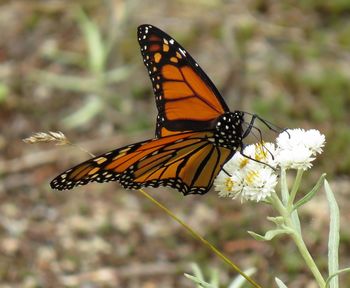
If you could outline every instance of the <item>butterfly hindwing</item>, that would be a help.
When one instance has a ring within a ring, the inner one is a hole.
[[[198,131],[212,129],[214,124],[214,120],[229,110],[219,92],[209,78],[185,49],[166,33],[155,27],[150,25],[141,25],[138,29],[138,38],[142,55],[152,83],[158,110],[156,133],[157,138],[168,135],[185,131]]]
[[[124,147],[101,155],[82,163],[75,167],[66,171],[54,179],[51,183],[52,188],[60,190],[70,189],[76,186],[83,185],[94,181],[98,182],[119,181],[123,187],[131,189],[138,189],[142,187],[149,186],[155,187],[162,186],[167,186],[175,188],[185,194],[203,194],[207,192],[212,185],[214,179],[219,172],[222,166],[230,156],[232,151],[228,149],[217,147],[209,140],[213,133],[207,132],[194,132],[192,133],[183,133],[156,139],[149,140]]]

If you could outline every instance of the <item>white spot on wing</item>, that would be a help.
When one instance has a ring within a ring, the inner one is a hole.
[[[186,51],[185,51],[180,48],[179,49],[180,53],[184,56],[186,57]]]

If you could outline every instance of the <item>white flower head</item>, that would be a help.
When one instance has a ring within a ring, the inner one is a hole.
[[[270,196],[275,192],[275,187],[277,184],[277,176],[274,171],[270,167],[266,167],[261,169],[249,171],[246,175],[244,188],[242,192],[242,199],[245,199],[258,202]]]
[[[279,166],[285,169],[301,169],[306,170],[312,167],[312,163],[311,162],[315,160],[315,155],[322,153],[322,148],[325,143],[325,136],[318,131],[314,129],[305,131],[304,129],[293,129],[282,132],[277,138],[275,143],[277,143],[276,156],[275,160]]]
[[[311,150],[303,146],[298,146],[294,148],[296,149],[283,149],[279,150],[277,156],[276,154],[276,159],[278,162],[280,167],[286,169],[301,169],[306,170],[312,167],[312,163],[311,163],[315,158],[316,157],[312,157],[312,153]]]
[[[274,194],[278,178],[274,168],[279,167],[286,169],[301,169],[306,170],[312,167],[312,161],[314,161],[316,155],[321,153],[325,143],[325,136],[317,130],[292,129],[283,132],[276,138],[276,146],[272,143],[260,143],[253,145],[246,146],[242,153],[236,152],[232,158],[226,163],[214,182],[215,190],[219,191],[219,197],[225,197],[236,198],[240,196],[241,200],[261,201]]]
[[[215,190],[219,191],[219,197],[227,197],[236,198],[240,196],[242,200],[261,201],[272,194],[277,183],[277,176],[274,170],[269,166],[274,166],[275,163],[272,156],[275,150],[274,144],[270,143],[260,143],[258,144],[246,146],[242,154],[237,152],[224,166],[224,167],[214,182]],[[247,158],[248,155],[251,159]]]
[[[325,135],[321,134],[318,130],[314,129],[310,129],[312,130],[308,130],[305,132],[306,136],[304,140],[305,146],[311,150],[313,155],[320,154],[323,152],[322,148],[324,147],[325,143]]]
[[[220,197],[230,197],[234,198],[235,196],[235,194],[233,190],[234,183],[230,176],[228,175],[223,171],[221,171],[214,181],[214,186],[216,191],[218,191],[219,198]]]

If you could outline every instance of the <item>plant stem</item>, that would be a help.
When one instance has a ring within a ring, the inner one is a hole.
[[[204,238],[194,230],[188,225],[180,219],[172,212],[166,207],[155,199],[149,194],[140,188],[139,190],[143,195],[160,208],[172,218],[188,231],[192,237],[200,241],[210,249],[218,256],[227,264],[230,266],[250,283],[253,287],[257,288],[261,288],[263,287],[258,284],[241,270],[241,269],[222,253],[213,245]]]
[[[293,184],[292,189],[287,201],[285,202],[284,202],[287,209],[288,213],[291,213],[291,219],[299,235],[301,235],[301,226],[299,218],[298,211],[296,210],[293,211],[293,207],[295,198],[299,188],[304,170],[298,168],[296,178]],[[287,182],[284,184],[287,185]],[[286,187],[287,186],[283,187],[286,188]]]
[[[318,284],[321,288],[325,287],[325,281],[313,259],[306,246],[303,240],[298,228],[294,225],[293,221],[292,216],[285,206],[283,204],[276,194],[274,193],[271,198],[271,202],[274,207],[280,214],[284,219],[285,224],[288,230],[292,232],[291,236],[297,247],[301,255],[309,268],[313,274]]]
[[[297,172],[297,174],[292,188],[289,199],[288,200],[288,211],[292,211],[293,207],[294,199],[295,201],[296,194],[299,188],[304,171],[303,169],[298,169]]]
[[[280,180],[281,186],[281,194],[283,203],[286,204],[288,203],[289,195],[288,184],[287,186],[286,170],[283,168],[281,168],[281,182]]]
[[[325,281],[317,266],[314,261],[305,244],[300,234],[298,233],[293,233],[292,236],[293,239],[298,248],[300,253],[304,259],[309,268],[312,272],[318,284],[321,288],[325,287]]]

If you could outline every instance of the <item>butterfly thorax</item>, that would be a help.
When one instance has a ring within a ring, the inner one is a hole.
[[[243,130],[242,125],[243,121],[243,112],[237,111],[232,112],[227,112],[218,117],[215,128],[214,136],[215,144],[218,146],[228,148],[233,150],[237,150],[242,144],[242,138]]]

